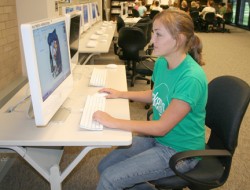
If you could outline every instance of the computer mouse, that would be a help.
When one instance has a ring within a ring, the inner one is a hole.
[[[115,64],[108,64],[107,63],[106,68],[115,69],[117,68],[117,65]]]

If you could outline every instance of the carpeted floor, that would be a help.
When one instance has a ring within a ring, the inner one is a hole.
[[[209,81],[218,76],[225,75],[233,75],[242,78],[250,85],[250,32],[236,28],[227,26],[231,29],[231,33],[199,33],[197,34],[203,42],[204,50],[204,57],[206,64],[204,67]],[[250,145],[250,107],[248,110],[242,123],[238,143],[238,147],[236,150],[233,161],[232,169],[228,180],[224,186],[217,189],[224,190],[229,190],[250,189],[250,151],[249,153]],[[90,152],[64,181],[62,187],[63,190],[94,190],[98,180],[98,174],[96,170],[96,167],[101,158],[108,153],[112,149],[97,149]],[[17,158],[13,165],[0,183],[0,190],[25,190],[29,189],[36,190],[45,190],[50,189],[48,182],[45,180],[18,155]],[[144,104],[132,102],[130,104],[131,119],[136,119],[145,120],[147,110],[144,109]],[[66,167],[70,160],[72,160],[78,151],[80,151],[82,147],[66,147],[61,164],[62,169]],[[136,81],[134,88],[129,86],[129,90],[142,90],[150,87],[143,81]],[[120,62],[117,57],[113,57],[112,61],[98,61],[99,64],[104,64],[112,62]]]

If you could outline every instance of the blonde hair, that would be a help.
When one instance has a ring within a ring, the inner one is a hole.
[[[167,30],[171,35],[177,42],[177,46],[181,48],[182,45],[186,53],[189,53],[193,58],[199,65],[204,65],[204,63],[202,59],[202,45],[201,41],[198,36],[194,33],[194,27],[192,19],[189,15],[189,14],[183,11],[179,10],[172,10],[168,9],[163,11],[159,13],[154,17],[154,21],[158,20],[164,25]],[[185,43],[181,43],[180,33],[181,34],[185,37]]]

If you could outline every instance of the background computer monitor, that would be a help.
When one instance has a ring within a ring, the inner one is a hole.
[[[82,5],[83,7],[83,31],[85,31],[89,29],[91,25],[91,21],[90,8],[90,4],[84,4]]]
[[[81,4],[75,6],[75,11],[79,13],[81,15],[80,24],[81,25],[80,28],[80,33],[82,33],[84,28],[83,27],[83,5]]]
[[[90,6],[90,11],[91,15],[90,13],[91,17],[91,22],[92,24],[96,23],[97,19],[96,6],[97,5],[93,2],[89,4]]]
[[[71,61],[72,67],[78,64],[79,53],[78,48],[79,50],[79,44],[81,25],[81,13],[77,11],[75,12],[69,13],[65,15],[66,19],[66,23],[68,36],[70,49]]]
[[[126,2],[122,2],[120,3],[121,7],[121,10],[120,15],[123,19],[128,17],[128,3]]]
[[[48,19],[31,23],[22,24],[21,27],[22,40],[28,77],[33,109],[35,120],[35,124],[38,126],[43,126],[47,124],[58,110],[70,93],[73,87],[73,82],[70,64],[70,56],[68,40],[66,29],[65,17],[59,17],[61,18]]]
[[[96,13],[97,21],[101,20],[101,16],[98,4],[99,3],[95,2]]]
[[[66,6],[62,7],[62,15],[64,15],[68,13],[74,12],[75,10],[75,6]]]

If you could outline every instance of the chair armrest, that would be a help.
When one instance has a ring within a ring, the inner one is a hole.
[[[150,117],[153,113],[153,109],[149,109],[147,113],[147,120],[150,121],[152,119]]]
[[[208,186],[214,186],[214,184],[207,181],[203,181],[195,179],[189,176],[185,173],[182,173],[177,170],[175,166],[177,165],[178,161],[180,161],[188,158],[201,157],[232,157],[232,154],[228,151],[224,149],[217,150],[213,149],[207,149],[205,150],[196,150],[183,152],[179,152],[174,155],[170,158],[169,165],[176,175],[185,180],[193,184],[198,184]],[[225,168],[225,169],[222,176],[221,177],[222,180],[218,180],[218,183],[222,181],[223,184],[224,182],[228,176],[228,170],[230,170],[230,168]]]

